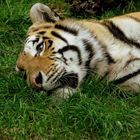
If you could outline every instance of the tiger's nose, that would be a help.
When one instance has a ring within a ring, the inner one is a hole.
[[[43,78],[41,72],[39,72],[37,76],[32,79],[32,83],[34,88],[38,90],[40,90],[44,87],[42,87],[43,82]]]

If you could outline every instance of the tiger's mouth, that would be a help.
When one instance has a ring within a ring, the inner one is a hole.
[[[23,76],[24,80],[26,80],[28,84],[29,85],[30,85],[35,89],[38,91],[43,90],[43,78],[41,72],[39,72],[36,76],[35,78],[35,76],[31,79],[30,80],[26,72],[24,72]]]
[[[78,74],[74,73],[64,73],[56,82],[57,84],[52,87],[47,86],[47,82],[46,80],[44,85],[44,79],[45,79],[43,74],[41,73],[43,72],[38,72],[38,74],[31,79],[30,78],[30,82],[33,88],[38,91],[44,90],[48,91],[52,91],[56,90],[60,88],[70,87],[71,88],[76,89],[78,85]],[[24,77],[24,79],[27,80],[27,76],[25,72]]]

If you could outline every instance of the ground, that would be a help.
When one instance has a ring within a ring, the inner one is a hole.
[[[66,16],[76,16],[76,18],[84,18],[73,14],[69,11],[69,7],[64,2],[64,0],[14,0],[0,0],[0,140],[86,140],[140,140],[140,95],[131,96],[131,93],[127,93],[123,91],[115,86],[108,83],[106,81],[100,82],[97,77],[87,79],[87,81],[81,86],[81,90],[74,96],[67,100],[59,102],[55,102],[43,92],[35,92],[32,88],[28,87],[22,77],[22,74],[18,74],[15,70],[15,66],[16,60],[20,51],[23,46],[23,43],[26,36],[26,32],[31,23],[28,14],[30,8],[34,3],[39,2],[47,3],[47,4]],[[93,16],[92,18],[101,19],[124,13],[128,13],[130,11],[138,11],[139,5],[140,5],[138,0],[135,2],[131,2],[125,9],[116,9],[102,13],[100,17]]]

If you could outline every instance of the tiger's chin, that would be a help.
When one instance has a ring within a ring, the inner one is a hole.
[[[59,99],[67,99],[77,92],[77,87],[76,89],[69,87],[63,87],[65,88],[60,88],[53,90],[47,91],[47,95],[48,95],[54,98]]]
[[[79,77],[77,73],[72,72],[68,73],[65,72],[61,77],[56,80],[56,82],[52,81],[48,82],[45,80],[47,79],[45,74],[43,72],[39,72],[34,79],[33,77],[32,80],[31,84],[33,88],[37,91],[44,91],[46,92],[48,96],[54,96],[58,98],[62,98],[64,99],[68,98],[74,94],[76,92],[79,85],[79,80],[78,76]]]

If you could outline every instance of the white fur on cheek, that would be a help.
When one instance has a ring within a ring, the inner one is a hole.
[[[32,56],[36,56],[34,55],[38,52],[34,49],[33,42],[29,42],[28,44],[25,44],[25,48],[24,49],[25,53],[28,53],[32,55]]]
[[[78,61],[78,57],[76,52],[70,50],[63,53],[63,54],[66,59],[67,59],[68,64],[69,64],[76,63],[74,64],[80,63]]]

